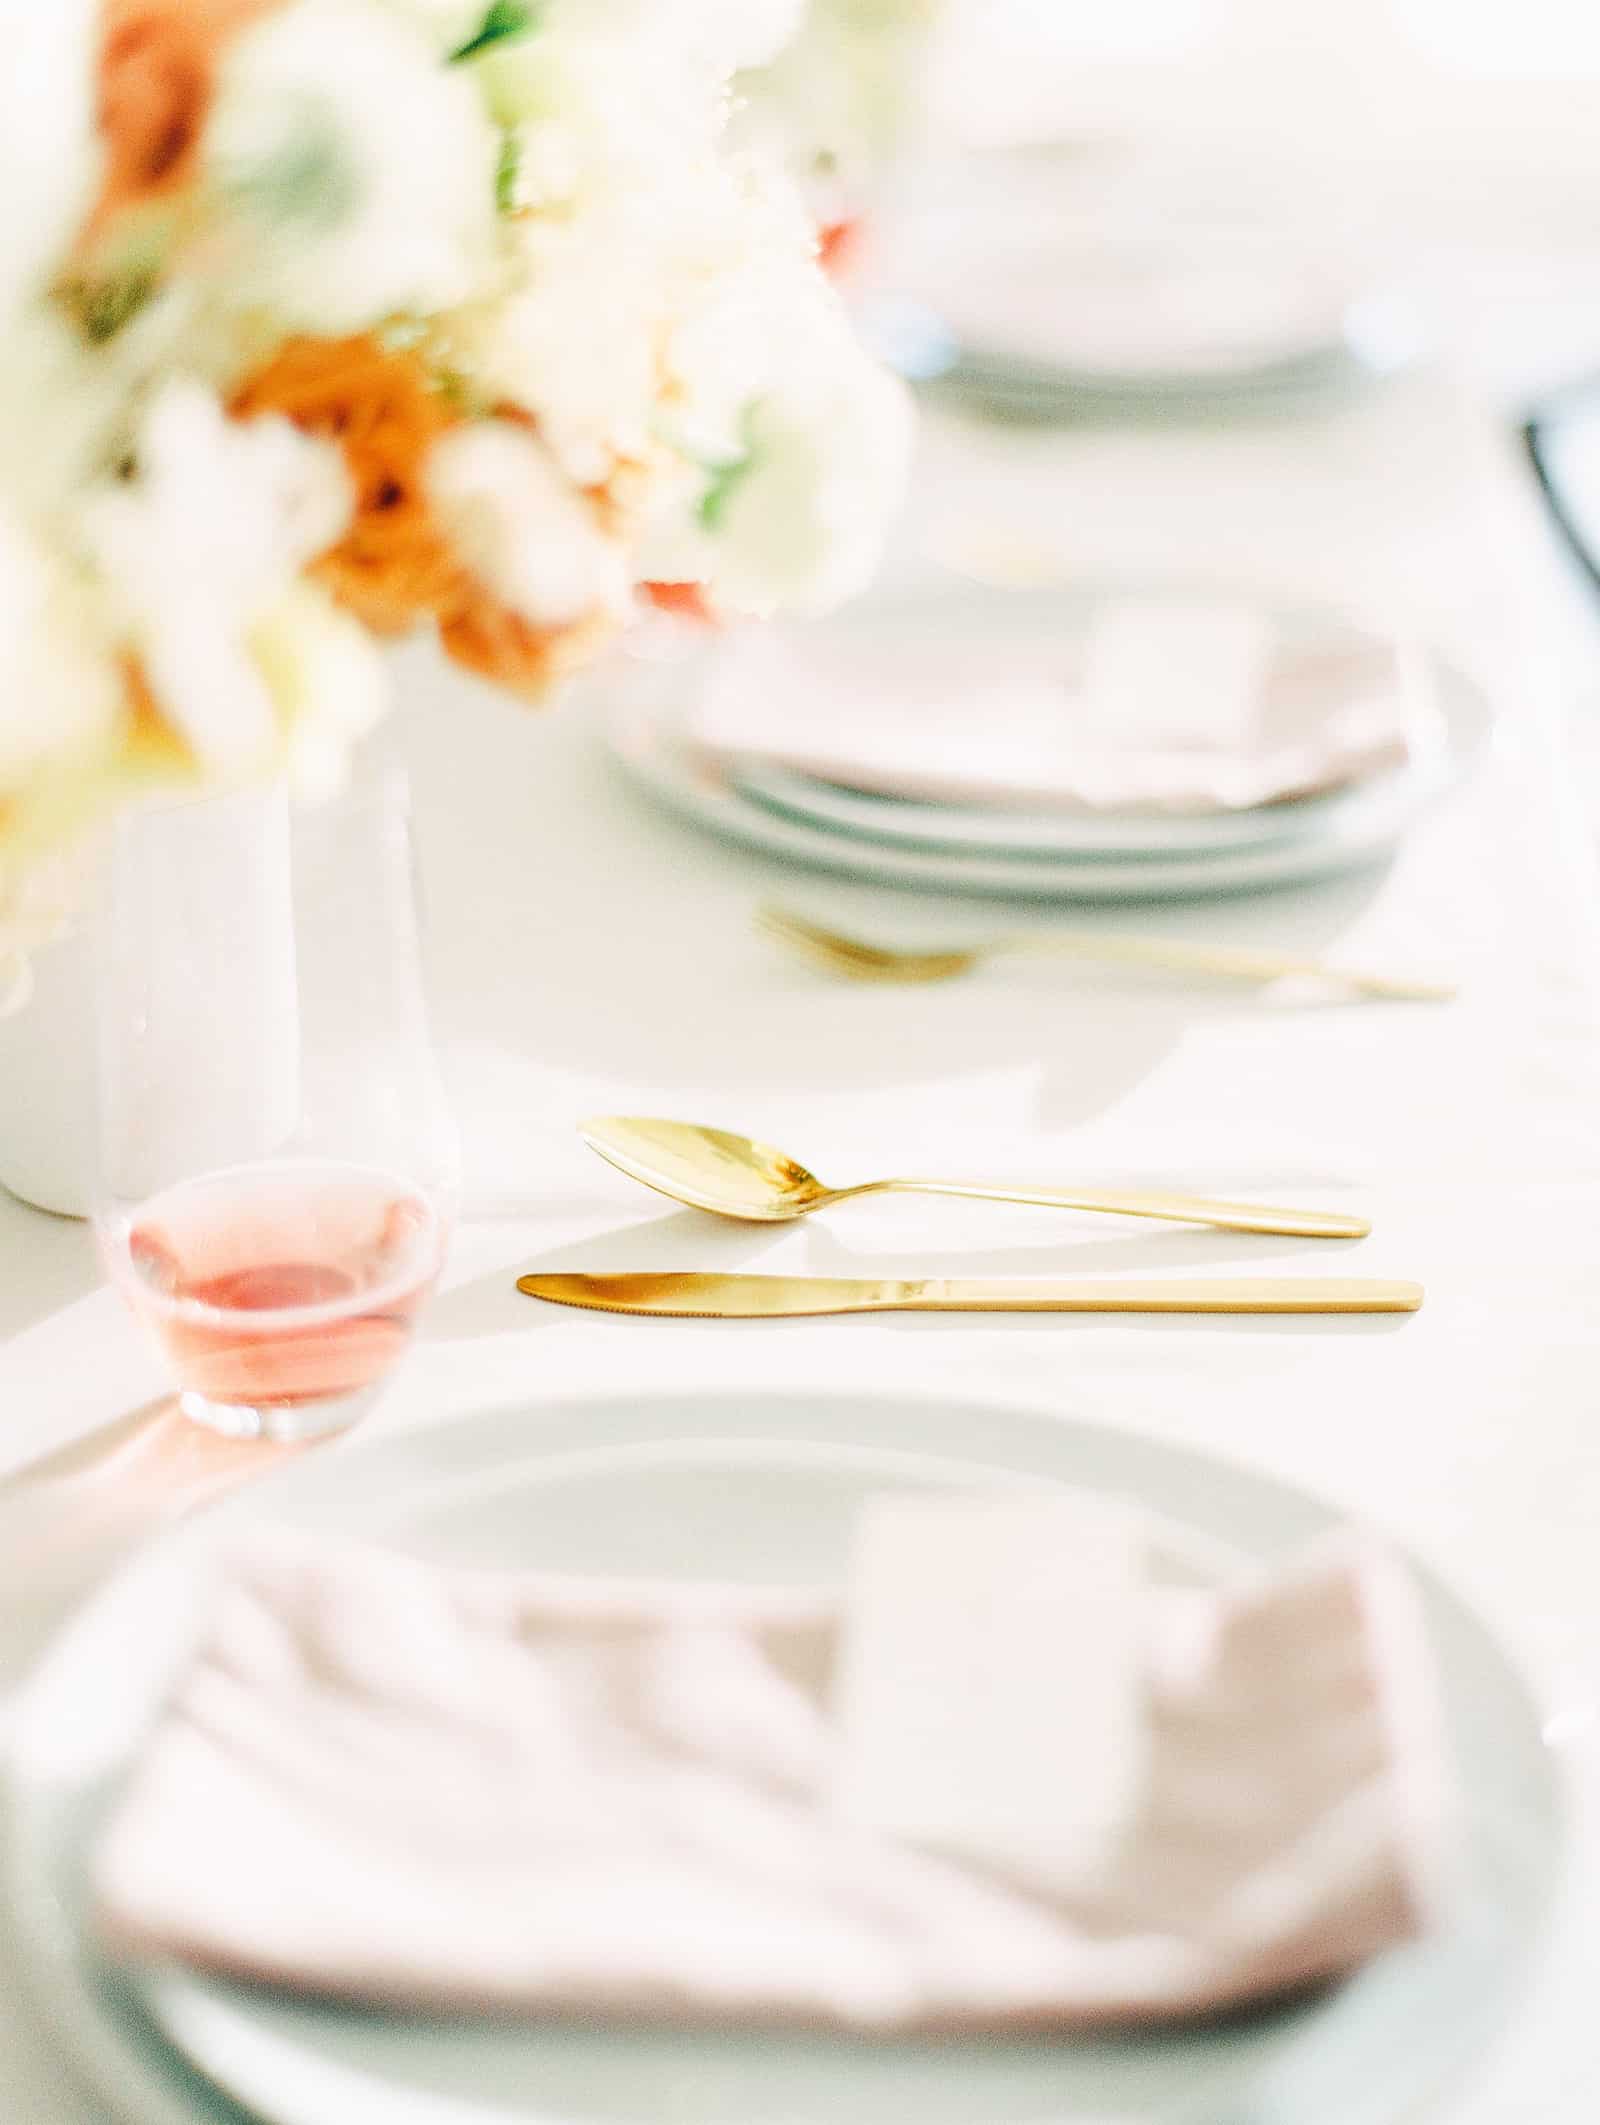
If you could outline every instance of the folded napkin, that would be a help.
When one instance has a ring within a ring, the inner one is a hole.
[[[1064,812],[1213,813],[1240,810],[1331,791],[1404,767],[1440,742],[1440,711],[1402,645],[1337,622],[1295,627],[1268,609],[1218,599],[1134,597],[1105,601],[1086,628],[1067,609],[1060,629],[1003,625],[928,601],[926,612],[810,630],[751,631],[721,648],[686,727],[690,744],[715,762],[761,761],[863,791],[916,800]]]
[[[92,1867],[100,1927],[111,1946],[320,1994],[395,2006],[727,2025],[783,2023],[888,2035],[1083,2028],[1214,2011],[1332,1977],[1430,1924],[1437,1905],[1443,1810],[1425,1654],[1404,1575],[1353,1543],[1328,1549],[1284,1576],[1229,1595],[1142,1590],[1137,1637],[1144,1765],[1122,1822],[1064,1878],[1017,1855],[1001,1866],[891,1836],[838,1805],[841,1741],[832,1685],[853,1625],[838,1597],[555,1581],[448,1571],[390,1555],[276,1548],[243,1557],[228,1572],[205,1635],[119,1801]],[[1035,1688],[1051,1689],[1051,1650],[1038,1646]]]

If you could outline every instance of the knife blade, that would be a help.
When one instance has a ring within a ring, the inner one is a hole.
[[[1414,1312],[1423,1302],[1423,1288],[1414,1281],[1270,1278],[1114,1280],[863,1279],[746,1274],[744,1273],[531,1273],[518,1279],[518,1289],[532,1297],[580,1308],[664,1317],[767,1319],[868,1312],[919,1311],[1133,1313],[1160,1314],[1334,1314]]]

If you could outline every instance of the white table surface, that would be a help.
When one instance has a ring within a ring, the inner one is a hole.
[[[907,552],[1046,554],[1079,575],[1193,567],[1383,605],[1422,624],[1495,684],[1503,735],[1469,787],[1416,833],[1391,869],[1288,895],[1092,919],[1242,941],[1292,942],[1460,974],[1465,992],[1451,1007],[1287,1006],[1256,995],[1020,963],[947,988],[872,991],[831,984],[756,938],[748,915],[763,895],[926,933],[982,916],[796,873],[711,843],[649,809],[607,768],[580,713],[528,719],[459,682],[409,722],[441,1023],[466,1136],[470,1213],[414,1360],[369,1428],[408,1426],[526,1393],[778,1382],[975,1391],[1198,1443],[1301,1482],[1400,1535],[1478,1602],[1535,1675],[1577,1804],[1569,1900],[1510,2027],[1441,2118],[1451,2125],[1577,2125],[1600,2087],[1600,1445],[1600,1014],[1590,856],[1555,743],[1560,708],[1584,686],[1590,641],[1495,427],[1437,377],[1416,376],[1369,403],[1297,424],[1050,436],[938,423],[929,433]],[[667,1112],[750,1128],[841,1179],[897,1170],[1063,1178],[1150,1176],[1205,1192],[1360,1205],[1377,1226],[1336,1268],[1423,1279],[1429,1304],[1415,1319],[1252,1322],[928,1319],[735,1325],[636,1322],[536,1306],[512,1288],[521,1268],[722,1266],[1004,1274],[1330,1269],[1317,1247],[957,1204],[861,1204],[792,1231],[716,1228],[644,1194],[581,1149],[571,1123],[594,1111]],[[67,1595],[157,1514],[248,1468],[252,1451],[119,1421],[160,1394],[161,1375],[96,1277],[82,1228],[0,1206],[0,1476],[0,1685],[18,1673]],[[0,1941],[0,2125],[99,2125],[105,2118],[31,2019]]]

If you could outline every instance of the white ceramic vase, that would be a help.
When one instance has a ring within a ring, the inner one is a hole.
[[[203,1142],[208,1131],[223,1141],[271,1143],[291,1125],[297,1102],[298,1045],[287,800],[281,788],[232,793],[161,811],[132,811],[120,824],[105,869],[116,904],[98,949],[88,914],[34,957],[32,993],[22,1008],[0,1019],[0,1184],[29,1205],[67,1216],[88,1216],[96,1183],[100,1108],[97,1063],[100,1004],[108,996],[124,1020],[140,1010],[162,1029],[163,1052],[142,1065],[191,1088],[181,1107],[145,1121],[122,1110],[138,1092],[115,1074],[109,1087],[122,1143],[159,1164],[174,1126]],[[173,948],[158,964],[141,955],[138,939],[160,934]]]
[[[0,1018],[0,1184],[28,1204],[60,1215],[87,1216],[93,1183],[96,1112],[94,955],[86,924],[79,922],[67,934],[39,950],[34,960],[31,994],[21,1008]]]

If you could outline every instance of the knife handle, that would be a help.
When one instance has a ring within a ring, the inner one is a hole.
[[[519,1289],[538,1299],[589,1309],[664,1318],[763,1320],[884,1312],[1219,1314],[1289,1314],[1410,1313],[1422,1305],[1423,1291],[1417,1283],[1368,1279],[1257,1278],[1125,1280],[865,1279],[725,1273],[659,1272],[596,1274],[535,1271],[518,1279]]]
[[[898,1295],[884,1299],[883,1309],[916,1311],[1273,1314],[1407,1313],[1417,1311],[1424,1299],[1421,1285],[1411,1281],[1364,1279],[1231,1278],[1020,1283],[1006,1288],[975,1280],[928,1280],[904,1284]]]

